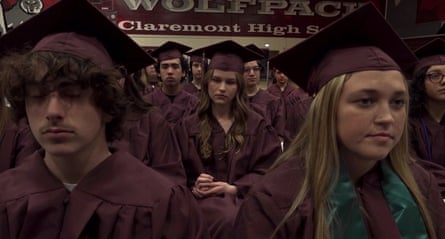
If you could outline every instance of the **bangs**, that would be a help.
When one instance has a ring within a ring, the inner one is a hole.
[[[23,77],[25,80],[25,87],[29,86],[36,87],[43,91],[48,92],[58,89],[65,89],[71,87],[80,87],[81,89],[85,89],[92,85],[93,81],[99,81],[105,77],[104,71],[93,63],[69,54],[53,52],[37,52],[30,54],[30,60],[28,65],[24,67],[23,75],[29,77]]]

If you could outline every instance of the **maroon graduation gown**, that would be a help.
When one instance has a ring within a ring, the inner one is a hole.
[[[144,96],[149,94],[154,91],[155,88],[159,88],[158,86],[150,84],[146,84],[148,85],[145,85],[143,89],[141,91],[141,95]]]
[[[152,110],[142,115],[133,115],[128,118],[124,124],[125,134],[123,139],[113,142],[112,146],[131,153],[135,157],[140,160],[146,165],[163,174],[173,180],[173,182],[185,185],[186,183],[186,178],[184,168],[181,159],[181,153],[173,131],[158,110]]]
[[[174,97],[173,103],[168,96],[164,94],[160,88],[155,88],[153,92],[149,94],[144,97],[147,101],[153,105],[158,107],[161,113],[170,125],[172,127],[183,118],[191,114],[195,111],[197,106],[199,102],[198,98],[188,93],[183,90],[181,90],[179,94]]]
[[[266,175],[258,184],[254,186],[241,207],[235,224],[236,238],[251,239],[269,238],[288,210],[296,196],[304,176],[304,170],[301,164],[296,159],[288,161]],[[368,238],[391,239],[400,237],[397,226],[387,205],[381,188],[378,170],[373,170],[362,177],[359,200],[369,216],[364,219],[368,233]],[[439,239],[445,238],[445,226],[443,222],[445,218],[445,207],[440,197],[434,177],[417,164],[413,163],[411,168],[415,178],[425,198],[430,213],[435,224],[435,229]],[[310,196],[307,196],[291,218],[281,227],[276,235],[275,239],[284,239],[293,238],[312,239],[314,235],[313,208]]]
[[[41,151],[33,154],[34,159],[16,168],[0,174],[0,187],[3,191],[0,195],[0,238],[8,239],[89,238],[101,239],[110,238],[170,238],[175,239],[208,238],[195,202],[192,196],[187,189],[179,185],[174,185],[165,177],[141,163],[126,152],[118,151],[90,171],[70,193],[61,182],[53,176],[44,163]]]
[[[299,129],[305,118],[306,112],[308,111],[312,98],[308,96],[306,92],[302,89],[298,88],[291,84],[288,85],[282,93],[278,85],[274,84],[267,88],[268,92],[276,96],[281,97],[284,103],[286,123],[286,129],[289,134],[289,138],[292,140],[298,132]]]
[[[188,93],[193,95],[197,97],[199,100],[201,90],[197,88],[194,84],[190,82],[185,82],[187,83],[183,83],[181,87],[182,87],[182,89]]]
[[[426,131],[426,136],[423,126],[419,117],[410,117],[409,119],[411,134],[411,146],[412,148],[419,158],[426,160],[430,160],[428,156],[427,146],[427,142],[426,138],[427,136],[430,143],[432,156],[432,162],[445,166],[445,119],[442,120],[442,122],[438,123],[432,119],[429,113],[425,112],[422,116]]]
[[[412,157],[415,159],[416,163],[431,173],[432,173],[435,178],[437,183],[438,183],[439,189],[443,198],[445,198],[445,167],[442,166],[436,163],[432,162],[428,160],[420,159],[415,153],[411,153]]]
[[[271,94],[268,91],[260,89],[255,95],[249,98],[249,105],[254,111],[263,116],[267,123],[274,127],[278,134],[280,136],[287,141],[289,136],[285,129],[286,127],[285,115],[284,106],[282,99]]]
[[[233,223],[240,203],[252,185],[260,179],[266,171],[273,163],[281,151],[279,138],[274,129],[269,125],[265,121],[262,117],[253,111],[249,111],[247,125],[244,134],[244,144],[238,152],[234,150],[222,155],[225,139],[225,133],[222,127],[212,117],[211,124],[213,129],[210,142],[211,146],[214,150],[213,155],[208,161],[204,163],[200,156],[199,149],[198,135],[199,131],[199,121],[197,113],[187,118],[176,127],[177,136],[183,156],[183,160],[187,175],[189,188],[193,186],[196,179],[202,173],[206,173],[212,175],[215,181],[224,181],[237,187],[238,195],[235,197],[228,195],[217,196],[198,199],[199,206],[204,214],[204,220],[206,220],[212,238],[230,238],[233,234]]]
[[[10,168],[16,167],[26,161],[26,157],[32,154],[32,153],[40,148],[40,146],[33,136],[25,118],[15,124],[9,120],[5,126],[4,132],[0,133],[0,173]]]

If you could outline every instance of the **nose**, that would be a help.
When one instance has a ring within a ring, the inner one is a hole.
[[[66,101],[65,103],[57,92],[52,92],[47,96],[46,113],[46,117],[48,121],[55,122],[61,121],[64,117],[65,113]]]
[[[384,124],[389,124],[394,122],[394,109],[391,108],[391,105],[387,104],[382,104],[378,109],[376,120],[377,123]]]
[[[167,69],[167,71],[169,74],[173,73],[173,67],[169,66]]]
[[[223,92],[225,92],[226,88],[226,84],[224,81],[220,83],[218,89]]]

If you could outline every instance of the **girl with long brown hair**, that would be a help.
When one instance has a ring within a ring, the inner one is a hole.
[[[255,57],[254,53],[232,41],[225,41],[202,49],[206,55],[211,57],[209,69],[202,82],[201,98],[197,113],[186,118],[176,127],[177,138],[181,149],[189,187],[194,195],[203,214],[212,238],[231,238],[233,234],[233,223],[240,203],[252,184],[260,179],[265,172],[272,164],[280,152],[280,142],[277,134],[271,126],[259,115],[247,108],[245,101],[245,85],[242,75],[244,62]]]

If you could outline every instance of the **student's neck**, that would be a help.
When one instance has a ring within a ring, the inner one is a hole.
[[[234,116],[233,115],[231,111],[231,106],[229,105],[213,105],[212,108],[212,114],[213,114],[215,118],[220,119],[230,119]]]
[[[234,118],[232,113],[230,109],[230,105],[228,106],[215,106],[215,104],[212,108],[212,113],[213,115],[220,125],[224,130],[225,133],[227,134],[232,125],[234,121]]]
[[[76,184],[87,174],[98,165],[111,155],[111,154],[105,141],[105,144],[100,145],[96,145],[90,149],[82,152],[70,155],[54,155],[45,153],[44,161],[49,170],[61,181],[64,183]]]
[[[249,97],[254,96],[258,93],[259,89],[257,85],[255,85],[247,87],[247,94]]]
[[[163,84],[162,87],[162,91],[167,95],[171,96],[175,96],[179,94],[181,89],[179,86],[167,86]]]
[[[277,86],[281,89],[279,90],[284,91],[288,85],[287,81],[286,83],[282,84],[281,83],[277,83]]]
[[[366,174],[368,172],[375,166],[378,161],[379,160],[365,159],[348,159],[350,160],[343,159],[344,166],[345,166],[351,180],[354,184],[355,185],[359,182],[360,178]]]
[[[425,107],[429,114],[434,120],[436,122],[440,123],[445,113],[445,102],[441,101],[426,100]]]

